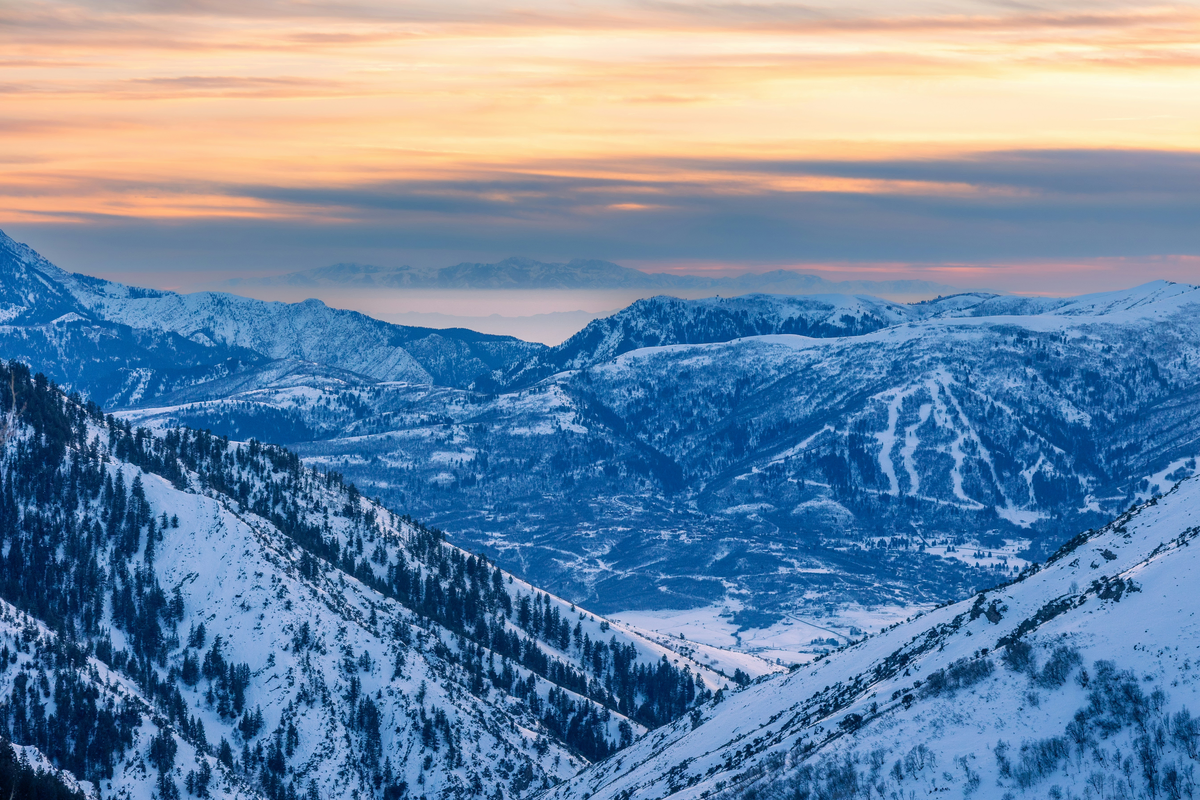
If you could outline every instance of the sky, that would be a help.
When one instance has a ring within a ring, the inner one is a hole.
[[[1200,5],[1120,2],[676,2],[661,0],[582,2],[116,0],[73,2],[0,2],[0,228],[69,269],[163,287],[316,267],[340,261],[428,266],[520,255],[549,260],[601,258],[650,271],[733,273],[791,267],[834,278],[911,277],[1021,292],[1076,293],[1163,278],[1200,282]]]

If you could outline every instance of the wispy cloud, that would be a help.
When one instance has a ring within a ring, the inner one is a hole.
[[[1136,256],[1200,251],[1200,156],[1189,153],[1062,150],[976,154],[968,158],[875,161],[678,160],[674,171],[651,177],[616,177],[496,171],[473,177],[278,184],[177,181],[41,179],[4,189],[2,196],[29,204],[32,196],[56,197],[39,212],[55,219],[65,212],[61,199],[104,190],[108,199],[93,225],[116,219],[208,224],[224,219],[258,220],[268,232],[283,224],[314,226],[352,246],[360,234],[386,238],[393,249],[469,249],[565,255],[588,254],[634,259],[711,257],[752,261],[795,259],[977,261],[998,258]],[[812,183],[787,184],[800,176]]]
[[[939,259],[973,263],[991,258],[1086,257],[1200,253],[1196,212],[1200,5],[1079,0],[1051,3],[969,2],[675,2],[644,0],[562,2],[202,0],[33,0],[0,6],[0,162],[0,226],[12,223],[113,231],[177,231],[182,244],[197,230],[261,231],[261,241],[378,242],[380,247],[665,259]]]

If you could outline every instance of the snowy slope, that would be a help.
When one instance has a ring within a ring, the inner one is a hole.
[[[361,374],[365,378],[467,386],[480,375],[507,370],[545,346],[458,329],[436,330],[393,325],[353,312],[330,308],[316,299],[294,304],[269,303],[222,293],[179,294],[138,288],[66,272],[0,231],[0,342],[10,352],[55,373],[55,378],[99,401],[132,405],[163,391],[197,384],[240,371],[222,364],[232,358],[248,362],[241,367],[252,369],[269,360],[306,361]],[[122,372],[127,382],[142,377],[141,391],[131,390],[113,376]]]
[[[573,775],[593,753],[604,754],[688,707],[691,699],[653,695],[684,690],[699,699],[732,684],[730,676],[536,589],[444,542],[440,534],[389,512],[334,476],[310,471],[284,450],[176,430],[161,440],[80,407],[15,368],[16,406],[4,397],[5,423],[0,530],[8,553],[0,562],[3,596],[54,616],[94,658],[85,671],[88,685],[120,684],[145,715],[162,719],[127,742],[115,776],[79,761],[80,778],[100,783],[105,796],[146,797],[165,777],[181,787],[191,766],[220,755],[222,739],[232,746],[226,768],[209,767],[234,793],[378,797],[522,796]],[[29,703],[13,679],[0,685],[2,734],[45,750],[60,767],[76,763],[54,755],[51,729],[24,722]],[[150,741],[161,729],[178,740],[177,770],[146,768]],[[643,673],[644,682],[623,690],[617,658]],[[52,666],[50,684],[56,686],[69,667],[45,657],[27,672]]]
[[[331,309],[316,299],[296,304],[257,301],[232,295],[205,293],[186,295],[166,294],[156,297],[129,297],[120,287],[106,286],[100,291],[77,284],[72,287],[80,301],[96,316],[136,328],[170,331],[202,343],[212,343],[249,349],[275,359],[296,359],[331,364],[377,379],[429,383],[430,376],[407,351],[390,344],[388,326],[355,313]]]
[[[940,791],[982,798],[1010,797],[1027,790],[1040,796],[1110,797],[1193,796],[1200,748],[1200,728],[1188,710],[1200,708],[1200,629],[1192,584],[1200,566],[1200,480],[1191,479],[1097,531],[1078,535],[1042,567],[1028,569],[1016,582],[919,617],[778,678],[767,679],[711,704],[690,718],[648,735],[628,749],[547,793],[547,798],[836,797],[932,796]]]
[[[50,322],[80,310],[79,304],[62,283],[66,274],[26,245],[18,243],[0,232],[0,264],[5,265],[0,271],[0,322],[7,324],[34,324]]]
[[[119,798],[146,798],[157,788],[153,768],[149,768],[144,757],[153,739],[164,732],[176,743],[173,776],[182,785],[186,774],[207,765],[213,776],[207,788],[214,798],[256,798],[259,794],[215,759],[172,731],[166,720],[145,700],[136,684],[98,659],[75,654],[69,666],[64,667],[65,654],[76,644],[68,643],[38,620],[0,600],[0,652],[7,660],[0,674],[0,696],[6,698],[0,705],[8,724],[26,732],[60,711],[65,695],[61,687],[64,674],[78,681],[85,693],[93,690],[98,706],[108,706],[125,718],[118,725],[129,724],[131,739],[124,753],[113,762],[111,776],[93,781],[81,780],[33,745],[16,745],[33,767],[60,773],[65,783],[90,797]],[[14,685],[28,686],[21,708],[13,700]],[[54,684],[44,682],[47,675],[59,677]],[[19,741],[31,734],[13,735]]]

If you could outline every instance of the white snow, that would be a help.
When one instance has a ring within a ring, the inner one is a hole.
[[[898,796],[967,796],[993,800],[1017,796],[1016,778],[1002,772],[995,751],[1003,740],[1014,764],[1022,758],[1021,747],[1050,736],[1064,736],[1070,750],[1031,780],[1036,797],[1051,796],[1094,780],[1109,785],[1126,781],[1120,759],[1113,761],[1113,747],[1136,750],[1134,721],[1096,741],[1097,756],[1085,747],[1076,758],[1068,725],[1090,702],[1087,671],[1095,682],[1101,660],[1130,673],[1145,695],[1161,689],[1165,715],[1200,706],[1200,627],[1192,589],[1200,564],[1200,550],[1192,545],[1200,533],[1200,480],[1193,479],[1099,532],[1076,549],[1018,581],[974,599],[930,611],[786,675],[768,678],[703,710],[699,727],[685,721],[646,735],[628,751],[591,768],[547,795],[554,800],[667,797],[694,800],[722,791],[736,797],[753,786],[771,791],[771,781],[796,775],[798,769],[856,760],[860,780],[874,775],[883,793],[896,790]],[[1000,664],[1004,637],[1015,633],[1033,645],[1038,665],[1046,665],[1054,648],[1064,646],[1079,652],[1079,665],[1070,667],[1062,684],[1037,682]],[[922,687],[932,675],[961,660],[995,664],[974,686],[932,694]],[[904,759],[919,752],[922,763],[936,763],[934,770]],[[1124,592],[1108,592],[1118,578]],[[896,760],[903,765],[894,775],[888,770]]]

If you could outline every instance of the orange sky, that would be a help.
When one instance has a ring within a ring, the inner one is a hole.
[[[290,226],[358,227],[480,225],[509,214],[527,233],[529,255],[577,255],[635,259],[699,258],[701,254],[631,243],[595,228],[599,220],[617,232],[626,216],[645,220],[694,202],[736,204],[745,198],[856,196],[1011,204],[1054,190],[1018,182],[917,174],[891,176],[880,166],[1028,151],[1133,151],[1191,157],[1200,145],[1200,6],[1105,2],[1048,4],[883,2],[821,6],[765,2],[492,3],[152,2],[35,2],[0,5],[0,227],[29,231],[139,224],[271,223],[274,235]],[[745,252],[745,262],[818,259],[782,244],[769,253]],[[481,238],[466,249],[503,256],[525,241]],[[554,237],[537,233],[547,207],[571,207],[570,219],[554,217]],[[456,245],[448,241],[411,239],[410,250],[452,253]],[[572,225],[588,232],[580,246],[611,252],[564,252]],[[382,250],[405,261],[406,238],[399,235]],[[851,164],[847,169],[779,167],[784,162]],[[1072,255],[1052,242],[1025,257]],[[379,197],[379,186],[405,186],[402,199]],[[1182,254],[1187,238],[1160,249],[1154,255]],[[876,174],[856,174],[860,160],[877,165]],[[1078,253],[1080,257],[1129,256],[1131,252]],[[558,199],[560,182],[570,183],[570,202]],[[737,247],[715,259],[738,262]],[[681,243],[689,225],[676,224]]]

